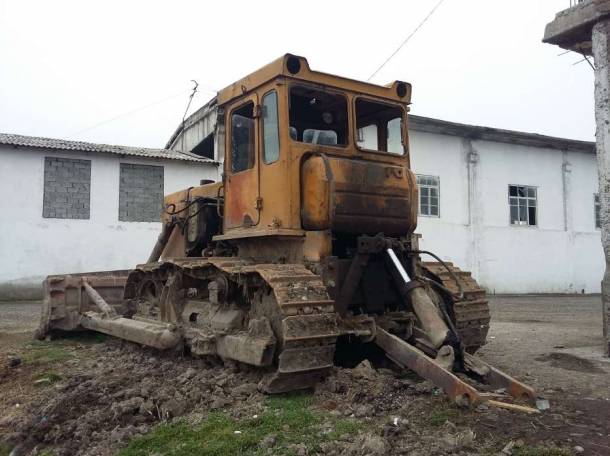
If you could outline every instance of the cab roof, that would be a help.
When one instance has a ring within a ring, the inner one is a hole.
[[[286,54],[281,57],[219,91],[217,95],[218,105],[223,105],[241,96],[278,77],[285,77],[297,80],[316,83],[371,96],[409,104],[411,100],[411,84],[401,81],[395,81],[385,86],[378,85],[311,70],[306,58],[290,54]]]

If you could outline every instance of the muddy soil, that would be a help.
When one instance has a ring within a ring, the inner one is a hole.
[[[6,438],[12,444],[21,446],[23,454],[48,446],[53,447],[56,454],[104,455],[113,453],[132,437],[145,433],[154,424],[195,411],[206,411],[224,409],[235,403],[240,403],[233,411],[233,416],[238,417],[256,407],[257,400],[248,400],[251,395],[261,398],[256,389],[260,374],[255,371],[244,370],[237,372],[219,363],[182,357],[175,353],[160,354],[130,343],[110,340],[103,343],[81,347],[78,358],[73,358],[62,371],[62,379],[45,389],[35,402],[27,406],[27,412],[0,422],[0,430],[12,431]]]
[[[535,386],[550,402],[551,408],[539,415],[526,415],[481,405],[473,410],[460,409],[447,401],[442,392],[408,372],[391,369],[385,362],[372,366],[366,362],[353,369],[338,368],[314,391],[315,407],[333,415],[352,416],[365,424],[363,431],[355,438],[340,440],[324,447],[323,454],[335,455],[386,454],[425,455],[464,454],[496,454],[511,442],[516,446],[559,446],[571,450],[581,446],[585,454],[610,455],[610,366],[598,352],[601,340],[598,298],[556,298],[522,297],[492,299],[492,324],[489,343],[481,352],[484,359]],[[0,305],[0,357],[0,438],[7,448],[17,446],[17,454],[57,454],[114,455],[134,437],[146,433],[157,423],[178,417],[198,421],[211,411],[221,410],[235,418],[251,416],[263,410],[265,398],[256,388],[262,373],[249,368],[182,356],[178,353],[161,353],[118,340],[92,341],[77,338],[52,342],[61,346],[62,353],[48,352],[51,361],[36,359],[26,345],[37,318],[37,305],[27,305],[22,309]],[[15,366],[15,357],[22,361]]]

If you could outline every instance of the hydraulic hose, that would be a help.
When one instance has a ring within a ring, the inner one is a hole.
[[[459,280],[455,274],[443,260],[435,254],[429,251],[421,250],[415,250],[411,253],[421,254],[425,254],[431,256],[437,260],[437,261],[443,265],[443,266],[451,276],[455,282],[459,290],[459,295],[462,299],[464,296],[463,288]]]

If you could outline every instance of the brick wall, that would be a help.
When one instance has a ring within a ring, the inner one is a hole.
[[[43,217],[48,218],[77,219],[90,219],[90,198],[91,160],[70,159],[53,157],[45,157],[44,178]]]
[[[162,208],[164,192],[164,168],[160,166],[140,165],[121,163],[120,168],[119,207],[119,221],[142,222],[159,222]]]

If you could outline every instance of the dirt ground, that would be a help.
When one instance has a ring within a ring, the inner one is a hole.
[[[550,402],[550,409],[534,416],[481,406],[474,410],[460,409],[448,402],[440,391],[410,373],[387,369],[389,366],[361,364],[355,369],[338,369],[311,395],[312,407],[320,421],[314,444],[297,443],[282,435],[292,432],[288,425],[255,443],[256,451],[244,451],[239,454],[314,454],[337,455],[394,454],[416,455],[483,454],[550,456],[569,454],[610,455],[610,360],[602,356],[601,305],[597,296],[492,297],[492,325],[487,344],[479,353],[482,358],[534,387]],[[32,342],[31,335],[38,322],[39,303],[0,303],[0,454],[33,454],[41,455],[194,454],[185,449],[136,451],[133,442],[157,429],[159,424],[174,423],[178,418],[195,427],[217,412],[236,422],[270,413],[268,399],[255,390],[261,373],[241,366],[224,366],[218,362],[160,353],[125,342],[90,336],[81,336],[47,342]],[[332,434],[333,426],[345,431]]]

